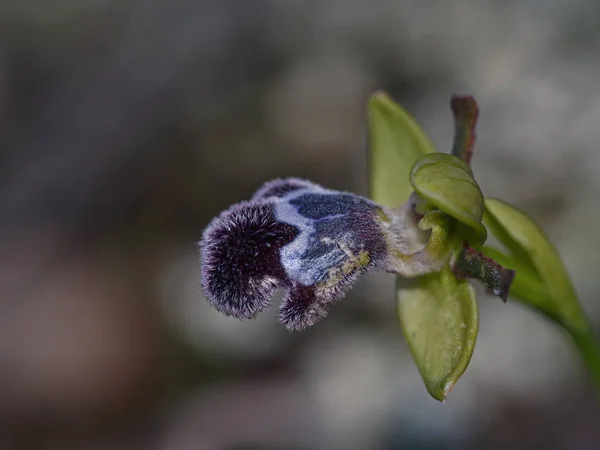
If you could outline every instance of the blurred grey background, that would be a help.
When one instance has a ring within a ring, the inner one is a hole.
[[[473,167],[484,192],[528,209],[558,245],[588,312],[599,323],[600,216],[600,4],[592,0],[454,1],[410,0],[0,0],[0,449],[296,450],[307,449],[600,449],[600,402],[573,347],[561,332],[521,306],[480,295],[480,334],[471,366],[443,406],[428,396],[396,323],[391,276],[370,275],[315,328],[292,335],[276,322],[276,307],[250,323],[227,318],[209,309],[200,291],[196,243],[209,220],[232,203],[248,198],[263,181],[278,176],[301,176],[333,188],[367,194],[365,104],[372,90],[384,88],[419,119],[441,150],[448,150],[453,132],[448,100],[453,93],[472,93],[482,108]]]

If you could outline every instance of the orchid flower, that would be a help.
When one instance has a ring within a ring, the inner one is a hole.
[[[291,330],[301,330],[314,325],[325,317],[331,305],[342,299],[363,273],[381,269],[397,276],[396,300],[401,327],[429,392],[435,399],[443,400],[470,363],[478,331],[478,309],[474,291],[469,280],[479,280],[492,293],[505,301],[510,294],[559,323],[589,348],[591,328],[578,304],[575,292],[553,246],[529,217],[504,202],[484,198],[470,166],[474,145],[478,107],[473,97],[453,97],[451,103],[455,126],[455,137],[451,154],[438,152],[412,116],[383,93],[375,93],[369,102],[371,199],[352,193],[333,190],[300,178],[286,178],[265,182],[250,199],[231,206],[208,224],[200,243],[201,284],[209,303],[223,314],[241,319],[251,319],[269,307],[276,290],[285,292],[279,311],[280,322]],[[499,250],[484,246],[489,230],[506,247]],[[596,352],[596,366],[600,377],[600,352]]]

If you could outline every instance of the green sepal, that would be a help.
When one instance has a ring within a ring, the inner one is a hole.
[[[368,104],[369,149],[369,187],[370,197],[376,202],[381,205],[393,208],[399,207],[406,201],[412,190],[409,180],[410,169],[416,159],[427,153],[435,152],[435,147],[431,141],[412,115],[391,99],[386,93],[380,91],[372,95]]]
[[[498,199],[486,198],[485,203],[486,208],[484,222],[490,231],[505,247],[510,255],[504,255],[500,252],[490,254],[489,248],[486,252],[501,264],[516,270],[516,276],[512,286],[511,295],[527,304],[535,307],[551,317],[555,317],[568,328],[587,328],[588,324],[579,303],[578,298],[565,267],[556,249],[538,225],[524,212]]]
[[[403,333],[430,395],[440,401],[444,401],[452,388],[467,368],[473,353],[478,330],[478,309],[474,290],[466,280],[458,280],[446,265],[442,271],[410,280],[398,278],[396,292],[398,313]]]

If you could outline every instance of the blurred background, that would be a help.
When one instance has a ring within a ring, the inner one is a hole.
[[[367,276],[317,327],[292,335],[277,323],[275,306],[255,321],[241,322],[210,310],[199,288],[199,267],[196,244],[209,220],[232,203],[248,198],[263,181],[278,176],[300,176],[337,189],[367,194],[365,106],[371,91],[385,89],[416,116],[442,151],[449,150],[453,129],[448,100],[453,93],[473,93],[481,105],[474,169],[484,192],[528,209],[558,245],[588,313],[600,322],[600,237],[598,233],[600,181],[600,4],[592,0],[453,0],[0,0],[0,449],[274,450],[519,449],[600,449],[600,402],[572,346],[561,332],[521,306],[480,295],[480,334],[471,365],[444,405],[429,398],[397,325],[390,275]]]

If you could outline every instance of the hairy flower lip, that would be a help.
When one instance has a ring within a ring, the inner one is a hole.
[[[211,222],[200,243],[203,266],[202,286],[211,305],[223,313],[242,319],[253,317],[269,305],[275,290],[284,289],[286,293],[280,308],[280,320],[290,329],[298,330],[310,326],[325,317],[329,305],[342,298],[362,273],[381,267],[385,263],[387,250],[382,231],[378,224],[377,205],[370,200],[350,193],[333,191],[305,180],[289,178],[270,181],[261,186],[250,201],[235,205]]]

